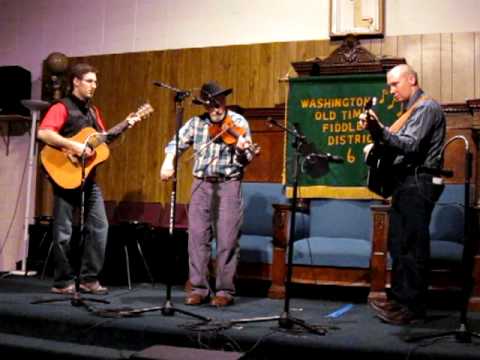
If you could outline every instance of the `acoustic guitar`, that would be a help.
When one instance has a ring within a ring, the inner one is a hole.
[[[395,185],[394,179],[392,175],[392,165],[396,155],[382,144],[374,143],[367,153],[365,162],[369,166],[367,178],[367,186],[369,190],[385,198],[389,197],[392,195]]]
[[[372,144],[367,145],[367,151],[365,157],[365,161],[368,166],[367,185],[369,190],[385,198],[387,198],[392,195],[394,188],[394,180],[392,176],[392,165],[396,155],[393,151],[377,141]],[[364,110],[367,111],[371,109],[377,98],[372,98],[366,103]],[[367,121],[375,121],[367,112]]]
[[[59,186],[65,189],[74,189],[80,187],[82,180],[82,163],[81,158],[72,154],[64,149],[60,149],[49,145],[45,145],[40,154],[41,163],[54,182]],[[128,116],[125,120],[119,123],[105,133],[100,133],[91,127],[86,127],[70,138],[72,140],[83,143],[95,150],[94,154],[85,160],[85,179],[89,174],[98,164],[106,161],[111,153],[107,144],[113,141],[125,131],[129,127]],[[151,114],[155,110],[148,102],[139,107],[135,114],[142,119]]]

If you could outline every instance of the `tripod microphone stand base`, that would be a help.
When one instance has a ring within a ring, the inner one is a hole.
[[[283,329],[290,330],[296,325],[301,327],[311,333],[319,335],[324,335],[327,333],[327,329],[319,328],[318,327],[309,325],[303,320],[291,317],[288,313],[284,312],[281,315],[271,316],[256,317],[252,318],[234,319],[228,322],[231,324],[241,324],[259,322],[276,321],[278,320],[279,327]]]
[[[134,309],[130,308],[114,309],[102,309],[94,312],[98,315],[105,317],[131,317],[138,316],[144,313],[151,312],[159,311],[165,316],[173,316],[177,312],[187,315],[206,322],[209,322],[213,319],[195,314],[181,309],[175,308],[170,300],[167,300],[163,306],[157,306],[144,308]]]
[[[406,342],[411,342],[411,343],[420,341],[451,336],[454,336],[455,340],[460,343],[472,343],[472,338],[476,338],[480,339],[480,333],[473,332],[469,331],[466,324],[461,324],[458,330],[446,331],[431,334],[419,335],[415,335],[404,338]]]
[[[40,304],[60,302],[66,301],[70,301],[71,305],[75,307],[79,307],[83,306],[90,311],[94,311],[91,306],[88,305],[87,302],[92,302],[106,304],[110,304],[110,302],[106,300],[93,298],[85,298],[81,296],[80,292],[75,291],[75,293],[69,297],[65,297],[46,299],[37,300],[30,303],[33,304]]]
[[[314,326],[312,326],[308,324],[303,320],[292,317],[286,312],[284,312],[280,315],[279,320],[279,324],[280,328],[287,329],[291,329],[296,325],[301,327],[308,331],[308,332],[313,333],[319,335],[325,335],[327,332],[327,330],[322,328],[318,328]]]

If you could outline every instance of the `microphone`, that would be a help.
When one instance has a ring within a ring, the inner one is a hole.
[[[193,103],[199,105],[203,105],[207,106],[210,105],[210,101],[208,100],[204,100],[198,97],[194,96],[192,100]]]
[[[212,106],[216,108],[220,108],[220,104],[216,98],[211,97],[207,100],[202,99],[198,97],[194,96],[192,101],[194,104],[208,106]]]
[[[186,96],[190,96],[191,94],[191,92],[186,90],[179,89],[168,84],[164,83],[160,81],[153,81],[153,85],[171,90],[177,93],[182,93],[186,95]]]
[[[377,103],[377,97],[371,97],[367,102],[364,107],[364,112],[365,112],[373,108]]]
[[[312,153],[306,156],[306,160],[310,162],[311,163],[313,163],[318,160],[326,160],[330,162],[337,163],[342,163],[345,161],[342,157],[328,153]]]

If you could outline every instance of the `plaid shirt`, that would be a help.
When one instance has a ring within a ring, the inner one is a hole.
[[[193,145],[193,149],[195,153],[195,162],[193,168],[193,176],[200,178],[210,176],[242,177],[243,173],[243,168],[252,160],[253,155],[249,150],[243,151],[238,150],[234,145],[227,145],[220,139],[205,146],[211,139],[209,133],[209,125],[212,123],[207,113],[201,116],[194,116],[185,123],[179,131],[179,142],[178,149],[180,153],[184,152],[189,146]],[[246,130],[245,137],[247,140],[251,141],[250,129],[247,120],[242,116],[228,109],[227,115],[230,116],[236,126]],[[166,145],[165,152],[171,154],[175,154],[175,138]]]

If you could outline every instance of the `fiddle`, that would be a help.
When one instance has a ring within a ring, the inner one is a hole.
[[[209,134],[212,140],[213,141],[219,138],[221,138],[224,143],[228,145],[233,145],[237,143],[239,137],[244,136],[247,131],[243,128],[235,125],[231,117],[227,115],[223,120],[217,123],[213,123],[209,125]],[[260,147],[256,144],[250,144],[248,148],[250,151],[256,155],[260,153]]]

